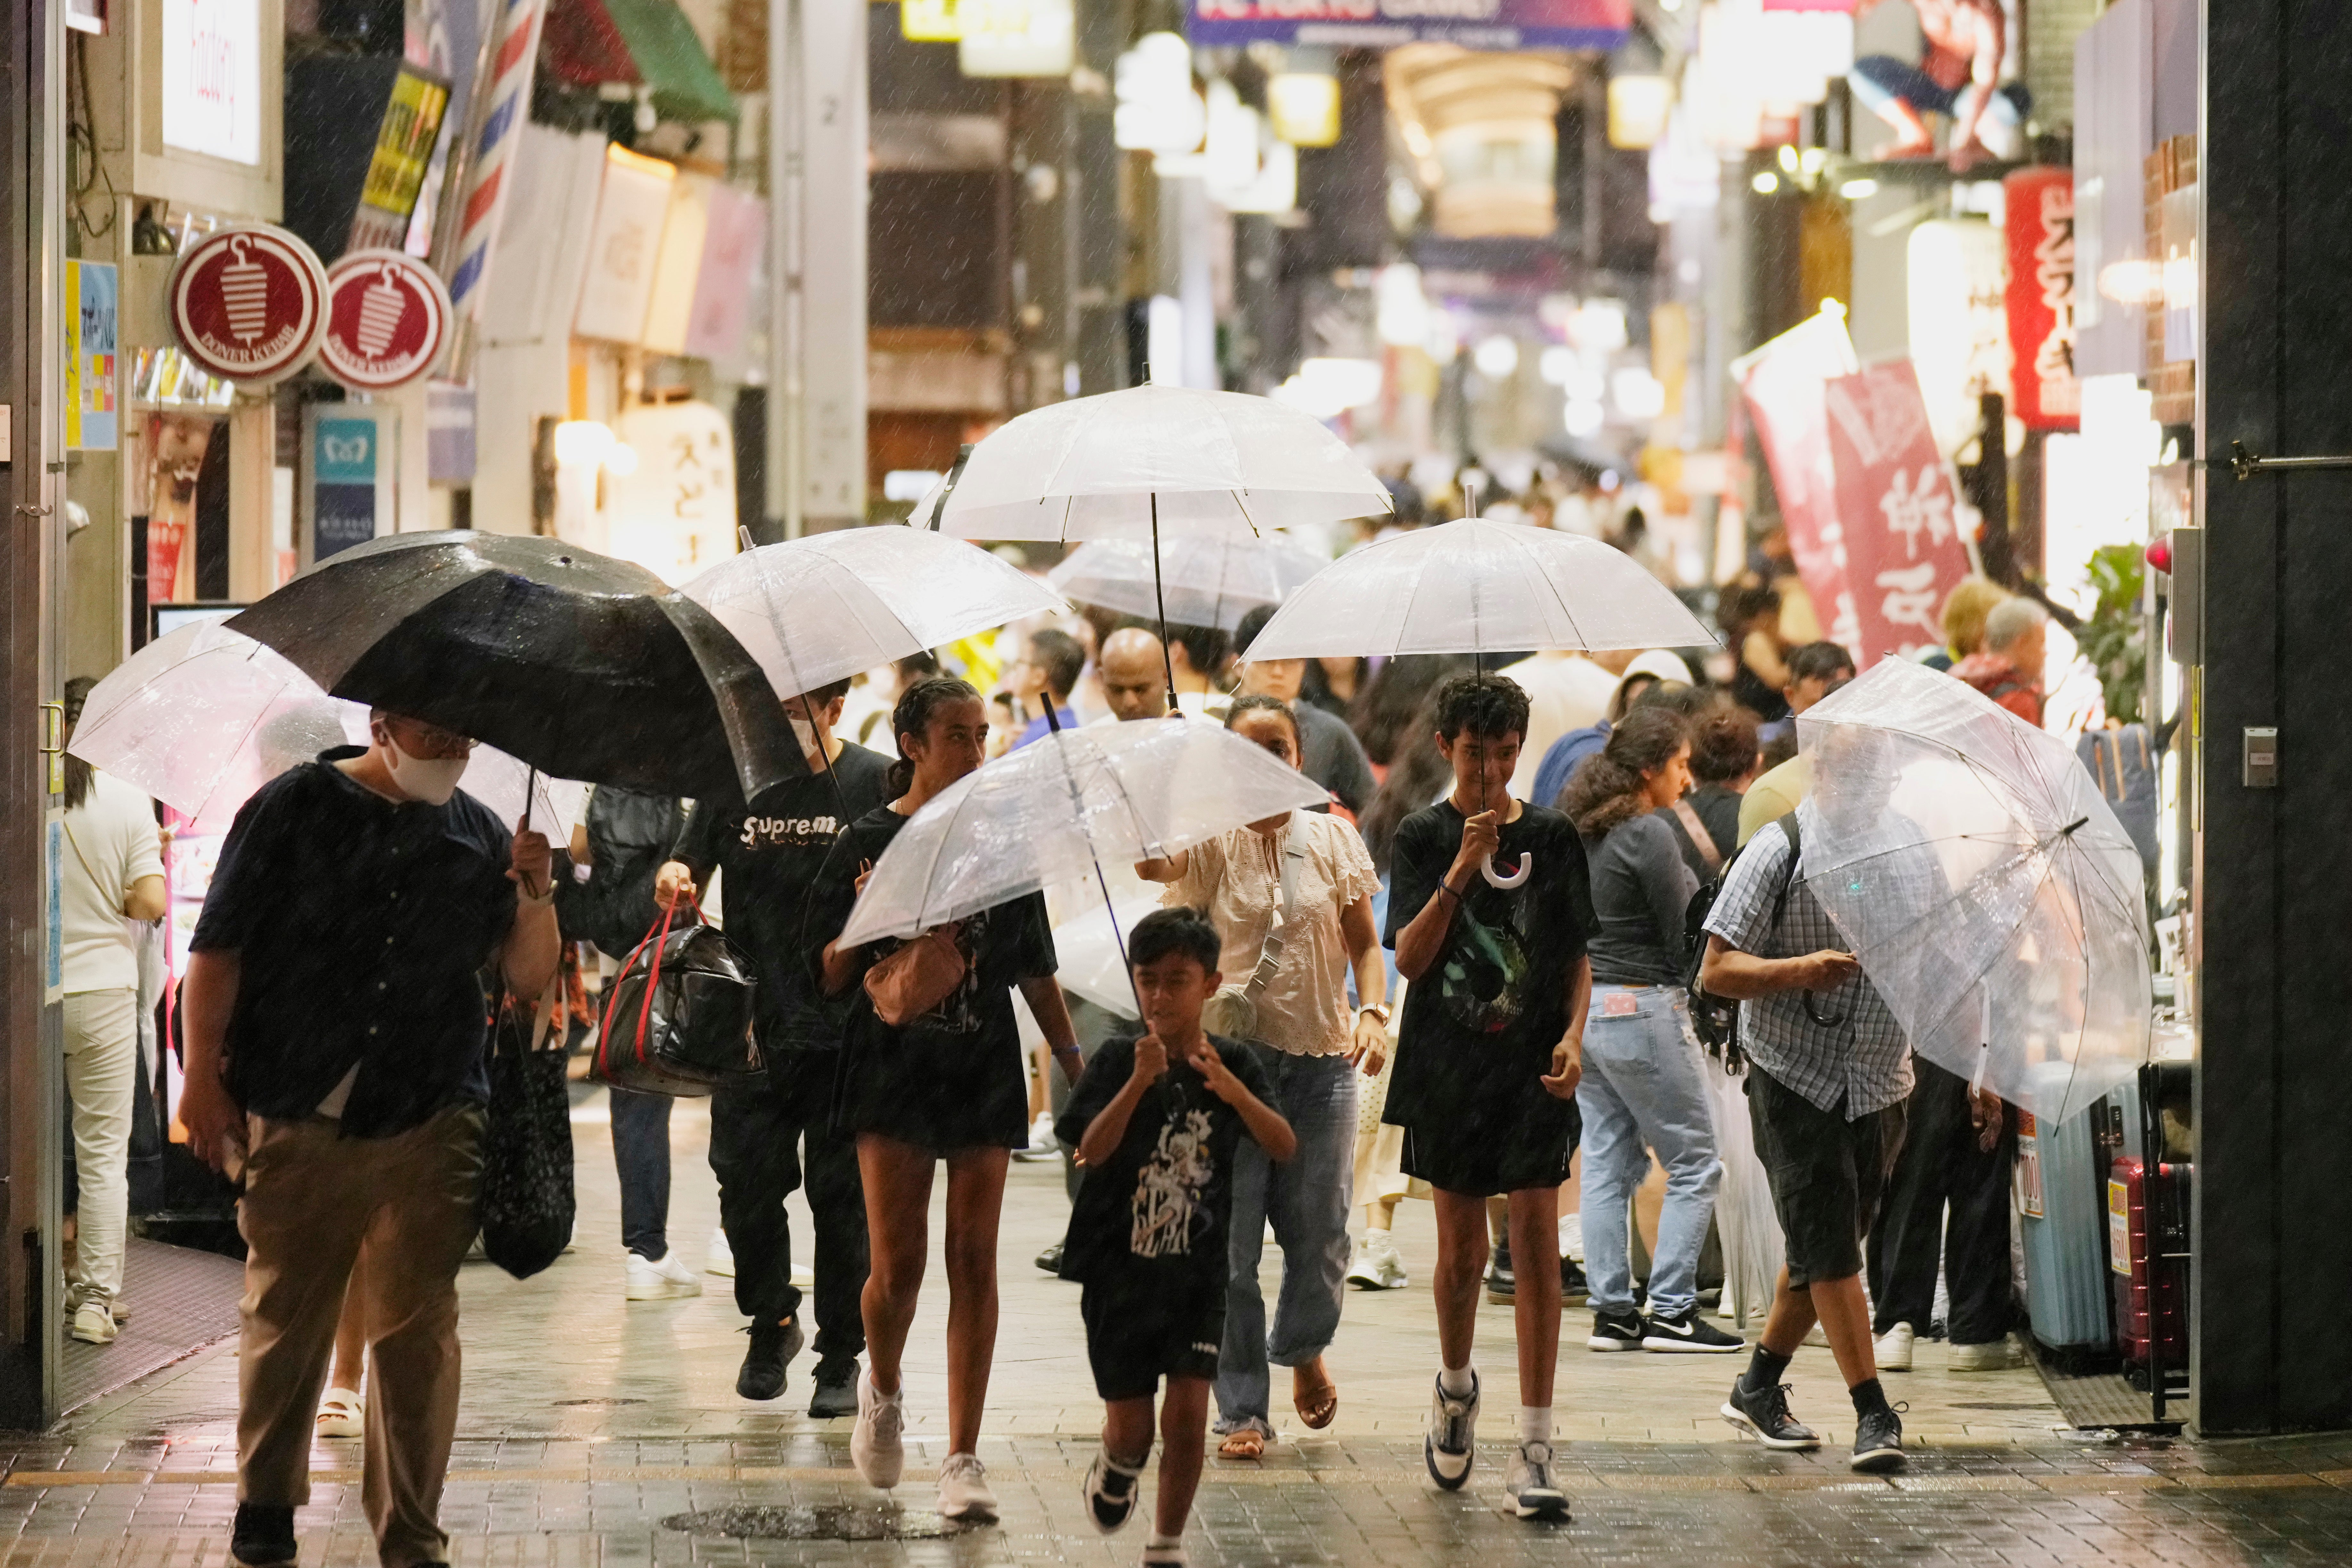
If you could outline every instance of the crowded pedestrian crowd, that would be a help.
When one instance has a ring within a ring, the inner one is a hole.
[[[1551,1447],[1565,1310],[1578,1307],[1587,1352],[1726,1355],[1722,1417],[1770,1448],[1821,1447],[1782,1380],[1800,1344],[1826,1342],[1852,1400],[1851,1465],[1870,1473],[1904,1463],[1902,1420],[1883,1377],[1908,1371],[1920,1339],[1949,1337],[1956,1371],[2018,1364],[2005,1194],[2016,1119],[1998,1099],[1923,1062],[1800,875],[1800,802],[1828,818],[1872,809],[1791,723],[1856,675],[1851,653],[1804,630],[1763,560],[1717,608],[1723,648],[1253,659],[1271,605],[1221,625],[1168,625],[1087,605],[782,698],[804,768],[746,799],[594,787],[566,842],[502,822],[467,791],[467,735],[379,707],[364,742],[285,762],[236,814],[195,930],[181,1001],[187,1089],[177,1110],[197,1155],[241,1176],[247,1267],[235,1560],[249,1568],[291,1563],[313,1433],[367,1436],[366,1508],[389,1568],[446,1561],[436,1511],[457,1420],[458,1268],[476,1236],[489,994],[588,1043],[650,935],[707,916],[752,978],[749,1063],[713,1093],[709,1155],[723,1219],[706,1271],[730,1279],[747,1333],[736,1393],[761,1403],[804,1387],[809,1415],[852,1419],[851,1460],[876,1489],[903,1479],[907,1346],[924,1289],[946,1291],[948,1454],[936,1477],[940,1514],[978,1522],[998,1509],[979,1450],[996,1348],[999,1223],[1013,1159],[1066,1162],[1069,1225],[1040,1265],[1077,1284],[1072,1316],[1105,1416],[1084,1499],[1105,1533],[1130,1521],[1156,1441],[1160,1458],[1142,1562],[1176,1564],[1205,1457],[1250,1463],[1278,1441],[1276,1368],[1301,1427],[1328,1426],[1349,1381],[1330,1352],[1351,1291],[1411,1288],[1390,1233],[1400,1203],[1428,1201],[1436,1228],[1425,1459],[1435,1487],[1462,1488],[1478,1469],[1482,1418],[1509,1506],[1523,1519],[1568,1514]],[[1120,932],[1126,976],[1112,994],[1081,995],[1056,979],[1076,914],[1060,890],[1023,893],[907,939],[844,938],[877,867],[928,805],[997,759],[1096,725],[1213,724],[1328,795],[1151,858],[1104,868],[1094,909],[1158,905]],[[79,1190],[70,1332],[103,1343],[122,1317],[123,1160],[135,1064],[138,931],[162,913],[162,840],[138,792],[78,763],[67,797],[67,1058]],[[699,1294],[703,1279],[668,1236],[670,1097],[614,1083],[609,1100],[630,1302]],[[2039,721],[2046,610],[1975,578],[1952,594],[1934,663],[2028,723]],[[1727,1304],[1725,1186],[1767,1191],[1781,1260],[1753,1324]],[[1508,1347],[1475,1344],[1480,1294],[1511,1305]],[[930,1279],[932,1192],[944,1166],[943,1281]],[[794,1238],[784,1199],[803,1191],[814,1234]],[[1701,1043],[1699,1006],[1738,1018]],[[1725,1137],[1726,1083],[1749,1125]],[[1498,1441],[1487,1405],[1517,1410]]]

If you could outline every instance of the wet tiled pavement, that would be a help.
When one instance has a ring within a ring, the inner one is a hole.
[[[1531,1528],[1500,1512],[1496,1466],[1514,1413],[1498,1401],[1484,1419],[1488,1445],[1471,1489],[1441,1495],[1421,1471],[1418,1428],[1433,1358],[1426,1296],[1414,1289],[1354,1297],[1330,1362],[1343,1391],[1340,1420],[1298,1442],[1295,1420],[1262,1465],[1210,1464],[1189,1540],[1196,1564],[1753,1563],[1757,1564],[2352,1563],[2352,1437],[2210,1444],[2070,1433],[2030,1371],[1969,1377],[1941,1371],[1939,1347],[1922,1346],[1919,1370],[1886,1382],[1911,1406],[1912,1467],[1893,1481],[1853,1477],[1835,1447],[1817,1456],[1769,1455],[1736,1440],[1713,1413],[1737,1358],[1566,1355],[1559,1421],[1573,1521]],[[1001,1526],[939,1535],[925,1477],[942,1451],[941,1299],[928,1300],[909,1354],[909,1479],[895,1495],[913,1540],[742,1540],[668,1527],[680,1514],[740,1507],[846,1507],[871,1535],[877,1499],[847,1468],[847,1423],[806,1419],[802,1377],[772,1405],[746,1405],[730,1389],[743,1342],[721,1279],[698,1300],[625,1304],[605,1129],[581,1125],[583,1219],[578,1250],[541,1279],[520,1283],[480,1265],[466,1273],[467,1395],[444,1516],[460,1568],[601,1568],[604,1564],[1111,1564],[1136,1561],[1141,1528],[1106,1542],[1087,1526],[1076,1496],[1099,1415],[1085,1370],[1073,1289],[1032,1271],[1025,1261],[1060,1226],[1059,1173],[1050,1164],[1015,1166],[1003,1242],[1003,1324],[982,1457],[1004,1507]],[[136,1382],[41,1436],[4,1440],[9,1472],[0,1485],[1,1568],[215,1568],[234,1508],[234,1342]],[[306,1565],[336,1568],[373,1561],[358,1503],[356,1441],[319,1444],[313,1503],[299,1514]],[[680,1108],[673,1243],[698,1261],[716,1210],[696,1107]],[[1842,1438],[1851,1424],[1825,1352],[1805,1351],[1791,1369],[1798,1413]],[[1406,1205],[1399,1233],[1409,1267],[1425,1268],[1432,1246],[1426,1207]],[[1507,1386],[1508,1312],[1486,1308],[1481,1359]]]

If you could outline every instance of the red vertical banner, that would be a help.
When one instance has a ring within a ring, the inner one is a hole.
[[[1824,400],[1824,386],[1856,368],[1842,314],[1825,310],[1738,362],[1732,368],[1771,475],[1799,575],[1822,622],[1824,636],[1863,657],[1863,629],[1850,571]]]
[[[2029,429],[2070,430],[2078,428],[2081,403],[2074,366],[2074,301],[2075,285],[2074,204],[2072,170],[2042,166],[2012,173],[2004,181],[2010,276],[2006,299],[2011,350],[2014,412]]]
[[[1825,382],[1822,390],[1827,445],[1835,479],[1836,507],[1860,632],[1858,644],[1849,644],[1864,668],[1884,657],[1910,657],[1943,645],[1939,616],[1945,598],[1969,570],[1952,477],[1936,444],[1916,373],[1908,361],[1897,361]]]

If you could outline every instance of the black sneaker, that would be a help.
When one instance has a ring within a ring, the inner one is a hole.
[[[1561,1298],[1563,1306],[1584,1304],[1590,1300],[1589,1282],[1582,1267],[1572,1258],[1563,1256],[1560,1262]]]
[[[821,1358],[813,1374],[814,1386],[808,1410],[809,1416],[822,1419],[853,1415],[856,1413],[856,1383],[860,1365],[854,1357]]]
[[[1818,1435],[1794,1419],[1789,1408],[1787,1384],[1751,1391],[1743,1379],[1735,1381],[1730,1395],[1719,1410],[1724,1418],[1740,1431],[1757,1438],[1765,1447],[1787,1450],[1813,1450],[1821,1446]]]
[[[751,1342],[735,1385],[740,1397],[762,1401],[776,1399],[785,1388],[787,1364],[803,1347],[805,1338],[795,1318],[780,1323],[754,1322],[747,1331]]]
[[[1510,1304],[1515,1301],[1516,1283],[1510,1251],[1507,1242],[1496,1245],[1491,1256],[1489,1268],[1485,1277],[1485,1286],[1487,1301],[1497,1304]]]
[[[231,1556],[243,1568],[280,1568],[296,1561],[298,1552],[293,1524],[295,1509],[289,1505],[273,1505],[241,1502],[236,1508],[232,1531]]]
[[[1856,1471],[1875,1474],[1901,1469],[1907,1462],[1902,1447],[1902,1424],[1896,1408],[1887,1407],[1859,1418],[1849,1468]]]
[[[1615,1312],[1595,1310],[1592,1326],[1587,1343],[1588,1349],[1596,1352],[1633,1352],[1643,1349],[1644,1330],[1643,1321],[1638,1313],[1630,1310]]]
[[[1062,1264],[1065,1244],[1057,1241],[1042,1251],[1034,1259],[1034,1265],[1039,1270],[1058,1276]]]
[[[1113,1459],[1105,1448],[1098,1450],[1082,1483],[1082,1496],[1090,1521],[1098,1533],[1109,1535],[1122,1529],[1133,1514],[1139,1494],[1140,1464],[1130,1467]]]
[[[1647,1331],[1641,1342],[1647,1351],[1673,1353],[1730,1353],[1747,1349],[1744,1339],[1724,1332],[1706,1321],[1698,1309],[1694,1308],[1675,1318],[1654,1313],[1649,1318]]]

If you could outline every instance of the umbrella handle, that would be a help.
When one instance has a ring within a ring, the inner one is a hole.
[[[1485,880],[1494,888],[1506,890],[1516,889],[1528,880],[1532,869],[1533,857],[1531,852],[1522,853],[1517,869],[1508,875],[1496,870],[1493,856],[1489,855],[1481,864],[1481,873]]]

